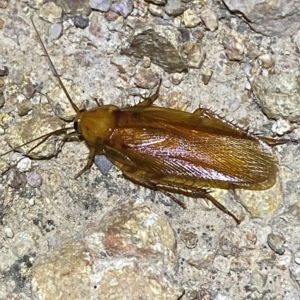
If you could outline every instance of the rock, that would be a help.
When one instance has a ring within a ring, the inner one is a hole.
[[[224,35],[222,41],[223,47],[224,45],[225,52],[229,60],[238,61],[242,60],[245,53],[246,49],[244,42],[244,37],[240,34],[234,30],[230,30],[230,32],[228,33],[224,33]]]
[[[39,15],[41,18],[51,23],[61,23],[62,19],[62,9],[59,5],[58,7],[54,2],[47,2],[40,8]]]
[[[208,29],[211,31],[215,31],[218,27],[218,18],[217,14],[213,11],[209,9],[204,9],[201,13],[201,18],[203,21],[207,29]]]
[[[195,43],[194,41],[189,41],[184,44],[184,51],[187,55],[187,65],[191,68],[197,68],[197,69],[201,68],[202,65],[206,57],[206,54],[203,48],[199,43]]]
[[[90,0],[90,6],[92,9],[99,10],[103,12],[107,12],[109,9],[111,5],[111,0]]]
[[[133,9],[133,2],[130,0],[119,0],[121,1],[114,2],[111,6],[111,10],[117,13],[125,18],[128,16],[129,16]]]
[[[190,28],[195,27],[200,24],[201,20],[197,11],[194,9],[188,8],[190,9],[185,10],[183,16],[183,21],[186,27]]]
[[[279,74],[274,74],[267,77],[262,75],[256,76],[251,84],[258,103],[266,115],[271,119],[278,119],[282,118],[290,121],[291,122],[300,122],[300,104],[299,95],[300,81],[298,76],[294,73],[281,73]]]
[[[184,12],[185,7],[184,3],[183,3],[179,0],[170,0],[166,3],[165,8],[165,10],[168,15],[174,16],[178,16]]]
[[[139,24],[129,38],[129,46],[121,50],[121,53],[129,56],[134,56],[141,59],[145,56],[149,57],[153,63],[157,64],[167,72],[172,73],[186,71],[187,69],[180,52],[180,43],[181,37],[180,32],[173,27],[169,26],[150,24]]]
[[[298,0],[289,1],[289,2],[281,0],[255,0],[251,1],[229,0],[223,0],[228,9],[235,14],[239,13],[250,26],[256,31],[264,35],[269,36],[288,37],[297,32],[300,28],[299,17],[300,19],[300,1]]]

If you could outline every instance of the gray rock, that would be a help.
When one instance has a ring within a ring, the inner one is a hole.
[[[272,36],[287,37],[297,32],[300,28],[300,24],[299,20],[300,16],[300,1],[298,0],[289,1],[281,0],[253,0],[249,1],[231,0],[224,0],[224,2],[230,11],[234,13],[239,13],[250,26],[256,31],[267,36]]]

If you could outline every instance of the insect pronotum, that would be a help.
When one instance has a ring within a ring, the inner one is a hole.
[[[64,128],[51,132],[40,137],[41,143],[54,134],[78,135],[84,140],[90,152],[86,166],[74,177],[77,178],[91,167],[96,155],[104,155],[116,166],[121,170],[125,178],[151,189],[165,193],[184,208],[186,206],[169,193],[177,193],[196,198],[204,198],[209,200],[239,223],[239,220],[209,193],[208,188],[220,188],[227,189],[240,188],[258,190],[263,190],[272,187],[276,181],[277,167],[277,159],[272,150],[273,146],[286,143],[287,139],[275,139],[251,134],[247,131],[225,121],[209,110],[200,108],[193,113],[151,105],[159,97],[160,79],[156,92],[135,106],[124,108],[120,108],[114,105],[104,105],[88,110],[80,110],[72,100],[61,80],[39,35],[32,18],[31,20],[34,28],[53,72],[76,114],[74,118],[74,126],[75,132],[67,133],[70,128]],[[25,145],[24,144],[9,151],[10,152]]]

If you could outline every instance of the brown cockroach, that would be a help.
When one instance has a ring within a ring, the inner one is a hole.
[[[176,193],[197,198],[204,198],[209,200],[224,212],[234,218],[237,223],[241,222],[210,194],[208,189],[213,188],[231,189],[238,188],[256,190],[264,190],[273,186],[276,180],[277,170],[277,159],[271,147],[285,143],[288,139],[276,139],[255,135],[232,124],[227,122],[209,110],[200,108],[193,113],[152,105],[158,97],[161,80],[155,93],[138,104],[131,107],[121,108],[114,105],[105,105],[87,110],[80,110],[72,100],[62,82],[32,21],[35,30],[52,69],[76,114],[74,118],[74,127],[76,134],[84,140],[90,152],[86,166],[74,177],[77,178],[91,168],[96,155],[104,155],[117,167],[121,170],[125,178],[150,189],[163,192],[185,208],[184,204],[168,193]],[[40,137],[43,141],[55,134],[66,134],[69,128],[63,128]]]

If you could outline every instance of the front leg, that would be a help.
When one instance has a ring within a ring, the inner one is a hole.
[[[151,106],[154,102],[155,101],[157,100],[159,96],[159,92],[162,81],[161,77],[160,80],[158,84],[157,88],[154,94],[151,96],[143,99],[143,101],[142,101],[136,105],[134,106],[145,106],[143,107]]]

